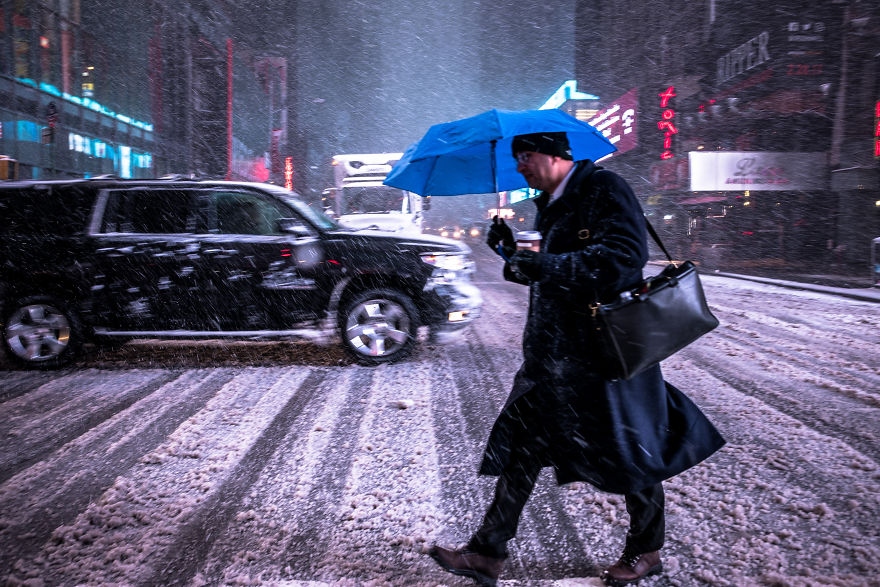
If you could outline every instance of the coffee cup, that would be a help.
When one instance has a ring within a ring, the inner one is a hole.
[[[536,231],[519,231],[516,236],[516,240],[517,250],[530,250],[536,252],[540,252],[541,243],[542,237],[540,232]]]

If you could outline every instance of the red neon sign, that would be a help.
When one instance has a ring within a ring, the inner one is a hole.
[[[674,86],[670,86],[664,91],[658,94],[660,99],[661,115],[661,119],[657,123],[658,129],[663,132],[664,137],[663,142],[663,150],[660,155],[660,159],[664,160],[674,158],[674,153],[672,152],[673,144],[673,136],[679,132],[674,123],[675,111],[670,104],[671,99],[676,96]]]

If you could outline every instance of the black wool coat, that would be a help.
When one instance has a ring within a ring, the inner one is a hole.
[[[543,466],[553,466],[558,484],[584,480],[604,491],[626,494],[646,488],[696,465],[722,447],[725,441],[697,406],[679,390],[664,381],[659,364],[627,381],[604,379],[596,352],[598,344],[587,308],[592,300],[606,301],[640,281],[648,258],[647,235],[643,210],[629,185],[619,176],[588,161],[579,162],[561,197],[551,204],[547,193],[535,199],[538,210],[535,227],[542,234],[541,277],[530,284],[529,310],[523,337],[524,362],[515,376],[512,391],[491,430],[480,468],[481,475],[500,475],[513,451],[524,451],[537,457]],[[525,284],[505,265],[505,279]]]

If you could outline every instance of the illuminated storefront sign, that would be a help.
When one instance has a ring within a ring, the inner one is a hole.
[[[637,138],[637,125],[638,97],[637,90],[633,89],[614,101],[607,107],[601,110],[594,116],[587,121],[596,128],[617,147],[616,155],[624,153],[636,147],[638,143]]]
[[[823,3],[806,3],[800,10],[784,11],[775,9],[772,3],[757,6],[749,19],[742,19],[738,12],[732,11],[715,24],[719,32],[715,42],[717,47],[725,49],[715,59],[714,85],[718,91],[714,98],[719,101],[729,97],[736,97],[753,103],[758,98],[782,91],[789,95],[795,91],[807,92],[807,100],[822,83],[835,83],[840,74],[839,68],[841,40],[840,33],[843,27],[833,24],[840,19],[836,2]],[[752,27],[759,22],[762,28],[756,31]]]
[[[692,191],[791,191],[822,190],[828,188],[828,166],[827,155],[822,152],[793,153],[779,152],[723,152],[689,152],[689,165]]]
[[[661,119],[657,123],[657,127],[664,134],[663,145],[663,149],[660,155],[660,159],[664,160],[674,158],[673,147],[673,136],[679,132],[674,124],[675,111],[670,102],[676,95],[674,86],[670,86],[664,91],[657,95],[660,97]]]
[[[293,176],[294,172],[293,167],[293,161],[292,157],[288,156],[284,158],[284,168],[285,188],[289,190],[293,190]]]

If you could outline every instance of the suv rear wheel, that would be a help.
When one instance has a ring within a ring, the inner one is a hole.
[[[31,296],[17,300],[9,306],[3,324],[3,344],[8,357],[17,364],[34,369],[53,369],[65,365],[77,355],[82,345],[82,329],[77,316],[60,301],[48,296]]]
[[[371,365],[394,362],[409,355],[416,341],[418,325],[418,315],[414,304],[408,296],[395,290],[374,289],[362,292],[349,299],[344,305],[339,315],[339,327],[344,346],[347,352],[362,364]]]

